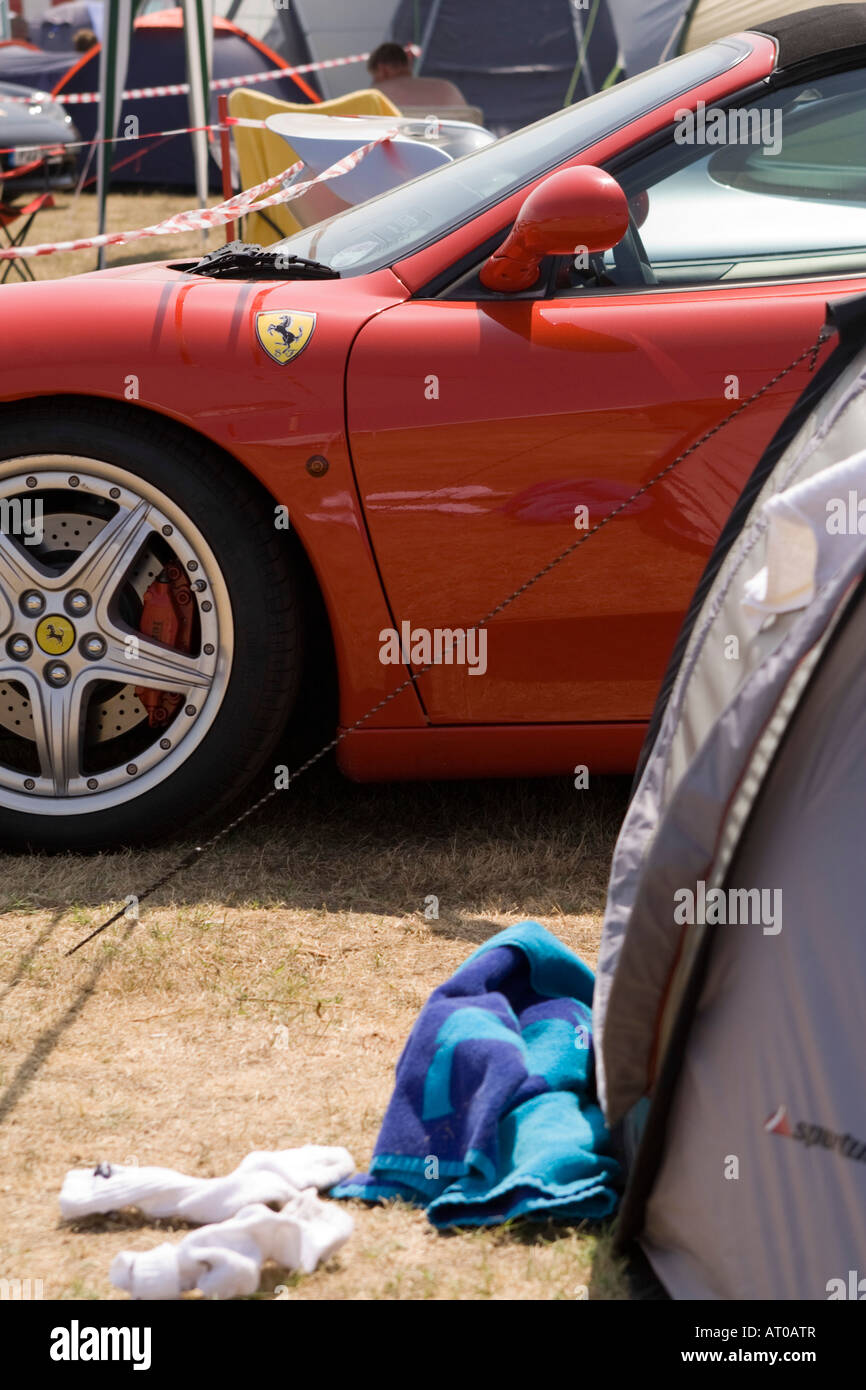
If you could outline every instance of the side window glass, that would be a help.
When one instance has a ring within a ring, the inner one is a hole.
[[[860,68],[778,91],[740,108],[702,108],[679,117],[671,143],[616,175],[632,203],[632,223],[625,239],[587,272],[563,266],[559,275],[559,292],[580,293],[581,288],[629,287],[641,283],[671,286],[866,272],[866,70]],[[636,253],[642,273],[635,275]]]

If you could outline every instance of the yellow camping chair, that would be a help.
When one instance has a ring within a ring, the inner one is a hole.
[[[375,89],[359,90],[334,99],[315,104],[289,103],[254,90],[240,88],[232,91],[229,97],[229,111],[232,116],[263,120],[272,115],[289,113],[330,115],[399,116],[400,112],[383,93]],[[323,184],[293,203],[274,206],[261,213],[250,213],[244,220],[244,240],[264,245],[271,244],[348,206],[329,185]],[[267,130],[239,126],[232,129],[238,156],[242,187],[249,188],[282,171],[296,161],[298,156],[283,138]]]

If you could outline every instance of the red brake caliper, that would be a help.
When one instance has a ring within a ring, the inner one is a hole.
[[[190,649],[194,610],[189,583],[181,566],[173,562],[167,565],[151,583],[145,593],[139,627],[141,633],[181,652],[188,653]],[[164,725],[178,708],[183,698],[182,694],[136,686],[135,694],[147,713],[150,726]]]

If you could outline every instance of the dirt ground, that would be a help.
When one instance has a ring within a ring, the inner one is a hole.
[[[404,1040],[425,998],[479,943],[509,923],[534,916],[594,964],[609,857],[625,803],[624,783],[610,779],[576,792],[570,781],[358,786],[323,768],[293,786],[208,858],[161,891],[137,926],[123,921],[69,959],[62,954],[124,899],[181,857],[188,845],[87,857],[0,856],[0,1231],[0,1278],[42,1279],[44,1298],[115,1298],[107,1273],[118,1250],[150,1248],[183,1227],[127,1215],[61,1224],[57,1198],[66,1169],[104,1161],[154,1163],[209,1177],[227,1172],[254,1148],[282,1148],[310,1142],[347,1145],[360,1167],[368,1163]],[[526,1225],[494,1232],[437,1235],[422,1213],[403,1206],[367,1208],[353,1202],[357,1230],[329,1265],[302,1279],[268,1268],[262,1289],[287,1285],[289,1299],[622,1298],[625,1287],[603,1230]],[[439,920],[424,918],[429,894],[439,897]]]

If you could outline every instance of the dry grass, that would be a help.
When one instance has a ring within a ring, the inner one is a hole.
[[[125,191],[110,194],[107,201],[106,230],[112,232],[134,229],[154,224],[196,205],[195,195],[189,192]],[[56,207],[40,213],[31,228],[26,244],[66,241],[94,235],[97,230],[97,201],[93,192],[86,192],[76,199],[73,193],[54,193]],[[225,239],[225,229],[219,226],[204,235],[200,232],[164,236],[106,249],[106,267],[138,262],[198,256],[221,245]],[[29,263],[36,279],[56,279],[97,269],[97,251],[91,250],[62,253],[31,259]],[[7,283],[16,283],[18,276],[13,270]],[[209,201],[210,206],[221,199],[214,195]]]
[[[609,854],[625,801],[622,783],[600,781],[581,794],[559,782],[356,787],[326,769],[302,782],[144,908],[139,926],[121,923],[68,961],[62,954],[115,904],[157,875],[185,846],[87,857],[5,856],[0,862],[3,920],[0,999],[0,1228],[6,1232],[0,1275],[43,1280],[45,1298],[111,1298],[108,1267],[117,1250],[155,1245],[176,1226],[123,1216],[63,1226],[56,1197],[66,1168],[106,1160],[164,1164],[207,1176],[229,1171],[249,1150],[316,1142],[348,1145],[359,1165],[368,1162],[404,1040],[425,997],[479,943],[508,923],[534,915],[594,964]],[[287,1281],[290,1298],[575,1298],[586,1284],[592,1297],[623,1297],[624,1286],[605,1233],[548,1226],[439,1236],[421,1213],[399,1206],[367,1209],[355,1204],[358,1228],[331,1265],[302,1280],[268,1270],[264,1289]],[[439,921],[425,920],[424,899],[431,892],[441,900]]]

